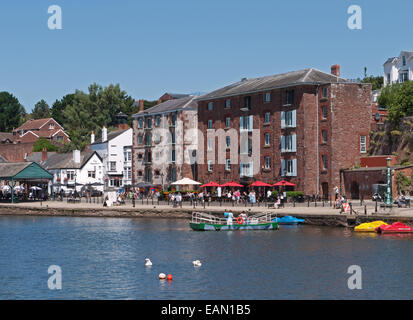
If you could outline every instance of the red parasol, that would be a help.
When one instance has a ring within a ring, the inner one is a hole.
[[[243,187],[243,185],[233,182],[228,182],[222,185],[220,186],[223,187]]]
[[[274,186],[297,186],[294,184],[287,181],[283,180],[273,185]]]
[[[217,187],[221,186],[217,183],[212,181],[206,184],[201,185],[200,187]]]
[[[256,187],[272,187],[272,185],[265,183],[261,181],[257,181],[253,183],[249,186]]]

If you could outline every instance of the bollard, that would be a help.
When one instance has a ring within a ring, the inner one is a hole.
[[[310,207],[310,199],[308,197],[308,205],[306,206]]]
[[[352,215],[352,210],[353,212],[352,207],[352,203],[349,203],[350,209],[350,215]]]
[[[296,199],[294,197],[293,202],[293,207],[297,206],[296,205]]]
[[[324,208],[325,206],[324,199],[323,198],[322,205]]]
[[[315,200],[315,207],[317,207],[317,202]]]
[[[367,217],[367,205],[364,205],[364,212]]]

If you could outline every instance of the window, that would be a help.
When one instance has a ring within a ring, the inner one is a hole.
[[[408,77],[408,73],[406,72],[402,73],[400,75],[400,82],[403,83],[409,80]]]
[[[292,105],[294,102],[294,90],[287,90],[286,93],[286,103],[284,104],[288,105]]]
[[[226,171],[230,171],[231,169],[231,164],[230,159],[226,159],[225,165],[225,169]]]
[[[143,143],[143,137],[140,133],[138,136],[138,143],[141,144]]]
[[[326,130],[322,130],[322,143],[325,144],[327,143],[327,132]]]
[[[140,118],[138,120],[138,128],[141,128],[139,129],[143,128],[143,120],[144,119]]]
[[[296,135],[294,134],[295,135],[281,136],[281,151],[282,153],[289,152],[296,152]]]
[[[323,170],[327,170],[328,168],[328,159],[327,155],[322,155],[322,158]]]
[[[143,157],[141,153],[138,154],[138,159],[142,159],[142,157]]]
[[[171,155],[171,161],[174,163],[176,159],[176,157],[175,150],[172,150]]]
[[[213,167],[212,160],[208,160],[208,172],[212,172]]]
[[[150,129],[152,128],[152,118],[147,118],[147,128]]]
[[[155,176],[159,176],[160,175],[160,171],[159,170],[155,170]]]
[[[151,183],[152,175],[151,169],[147,168],[149,169],[146,169],[146,182]]]
[[[264,123],[268,124],[269,122],[270,124],[270,113],[268,112],[266,113],[265,114],[264,119]]]
[[[229,128],[231,125],[231,118],[229,117],[228,116],[225,120],[225,124],[226,128]]]
[[[367,145],[366,136],[360,136],[360,152],[362,153],[366,153],[367,151]]]
[[[142,171],[138,171],[138,176],[141,177],[142,177],[143,174]]]
[[[212,138],[208,138],[207,141],[207,151],[212,151],[213,147],[213,140]]]
[[[73,172],[75,171],[67,171],[67,179],[70,181],[74,180],[75,173]]]
[[[403,66],[406,66],[406,57],[404,56],[403,55],[402,60]]]
[[[270,133],[265,133],[264,138],[265,136],[265,146],[269,146],[270,144]]]
[[[265,159],[265,169],[271,169],[271,158],[270,156],[266,156]]]
[[[160,123],[160,116],[159,115],[155,117],[155,126],[158,127],[159,127]]]
[[[151,146],[151,137],[152,139],[151,134],[148,133],[146,136],[146,146]]]
[[[323,120],[327,119],[327,107],[323,106],[325,107],[322,107],[322,118]]]
[[[296,110],[290,110],[292,111],[281,112],[281,128],[287,128],[285,127],[295,128],[296,126]]]
[[[253,164],[251,163],[240,163],[240,176],[243,177],[252,177],[253,175]]]
[[[226,99],[225,104],[225,108],[230,108],[231,104],[231,100],[230,99]]]
[[[327,98],[328,91],[327,88],[322,88],[322,98]]]
[[[281,175],[284,176],[297,176],[297,159],[290,159],[286,160],[282,159],[281,162]]]
[[[114,161],[112,161],[108,164],[110,165],[109,167],[109,171],[116,171],[116,162]]]
[[[49,125],[49,129],[52,130],[55,128],[55,124],[54,123],[50,123]]]
[[[387,75],[387,83],[390,84],[391,84],[391,76],[389,72]]]
[[[127,161],[131,161],[131,157],[132,157],[131,151],[125,150],[124,153],[124,159],[125,163]]]
[[[176,143],[175,132],[172,132],[171,135],[171,143],[174,144]]]
[[[253,130],[253,117],[251,114],[250,116],[242,117],[240,117],[240,130],[244,130],[251,131]]]
[[[213,121],[212,120],[208,120],[207,129],[212,129],[213,127]]]
[[[213,109],[213,102],[209,102],[208,105],[208,111],[212,111]]]
[[[244,98],[244,105],[243,109],[250,110],[251,110],[251,96],[247,96],[245,97]]]
[[[96,178],[96,172],[94,171],[88,171],[88,177],[91,178]]]
[[[174,182],[176,181],[176,168],[172,168],[171,171],[171,181]]]
[[[264,94],[264,102],[270,102],[271,100],[271,93],[268,92]]]
[[[152,161],[151,162],[152,157],[151,156],[151,152],[147,152],[146,157],[146,161],[147,163],[151,163]]]
[[[230,136],[226,136],[226,148],[230,148],[231,142]]]

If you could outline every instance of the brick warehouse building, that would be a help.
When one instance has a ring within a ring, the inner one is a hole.
[[[351,82],[340,77],[340,65],[334,65],[330,74],[314,69],[310,69],[253,79],[246,79],[214,91],[198,98],[198,112],[199,146],[206,146],[198,154],[199,182],[216,181],[222,183],[228,181],[240,181],[243,185],[256,180],[274,183],[283,179],[289,180],[297,185],[295,189],[310,195],[321,195],[328,196],[340,181],[340,169],[351,167],[367,152],[372,119],[371,96],[371,85]],[[245,154],[255,156],[258,160],[253,162],[245,159]],[[242,134],[234,137],[228,138],[230,129]],[[218,149],[223,150],[220,155],[226,159],[218,162]],[[207,133],[221,131],[211,138]],[[230,159],[235,147],[235,162]],[[247,131],[248,138],[238,138]],[[258,140],[254,140],[254,135],[259,136]],[[259,152],[252,150],[257,148],[259,144]]]
[[[139,103],[140,111],[133,116],[133,139],[132,168],[134,184],[147,183],[161,186],[165,186],[177,180],[186,177],[197,180],[196,154],[197,150],[197,104],[194,96],[187,96],[182,98],[168,100],[146,110],[143,109],[143,99]]]

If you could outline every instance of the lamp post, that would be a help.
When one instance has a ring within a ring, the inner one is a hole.
[[[386,205],[392,205],[393,203],[393,199],[391,191],[391,159],[389,156],[386,160],[387,162],[387,190],[385,202]]]

